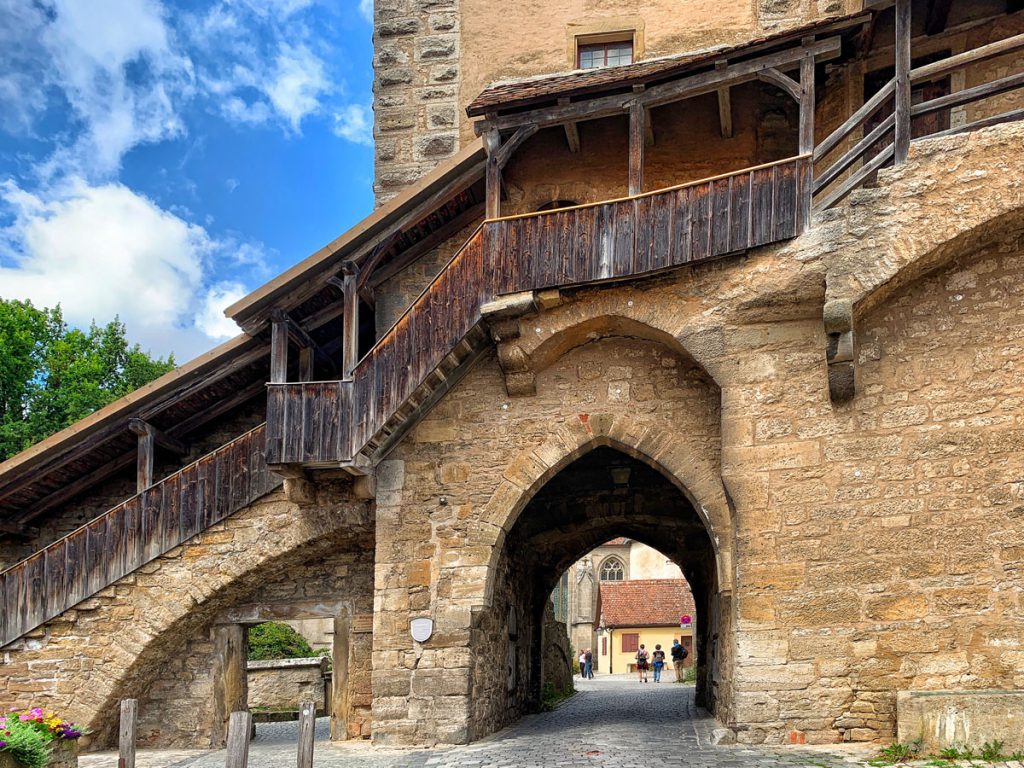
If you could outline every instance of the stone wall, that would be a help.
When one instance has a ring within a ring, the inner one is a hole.
[[[313,701],[319,713],[326,712],[326,694],[325,677],[328,667],[328,660],[323,657],[310,658],[249,661],[247,667],[248,707],[276,711],[299,711],[301,703],[305,701]]]
[[[285,601],[317,585],[311,574],[323,572],[323,563],[346,552],[352,565],[365,545],[372,552],[367,504],[351,500],[341,486],[331,486],[330,499],[301,509],[277,491],[200,534],[3,649],[0,701],[4,707],[49,706],[97,730],[92,744],[109,744],[115,733],[119,698],[140,698],[140,742],[147,744],[187,743],[191,746],[207,746],[223,737],[223,724],[213,715],[218,705],[211,695],[219,669],[209,661],[216,650],[208,630],[228,609],[261,594]],[[352,578],[340,571],[341,565],[327,571],[336,580],[333,594],[364,601],[362,610],[369,610],[369,592],[359,597],[358,578],[369,578],[367,565],[352,570]],[[286,581],[289,573],[310,583]]]

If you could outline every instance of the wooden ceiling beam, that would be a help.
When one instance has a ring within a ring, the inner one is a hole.
[[[571,121],[564,124],[564,129],[568,148],[571,154],[580,152],[580,138],[577,124]],[[568,97],[558,98],[558,104],[561,106],[569,105],[570,101]]]

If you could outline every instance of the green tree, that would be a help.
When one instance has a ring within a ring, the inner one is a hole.
[[[69,327],[64,320],[59,306],[52,309],[38,309],[29,302],[0,299],[0,461],[5,459],[58,431],[174,368],[174,358],[152,358],[137,345],[129,345],[124,324],[117,318],[101,327],[94,323],[85,331]]]
[[[267,622],[250,627],[248,634],[248,659],[253,660],[266,660],[296,658],[308,658],[316,656],[308,642],[295,630],[287,624],[276,622]]]

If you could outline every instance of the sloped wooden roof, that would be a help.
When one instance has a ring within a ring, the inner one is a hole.
[[[695,606],[689,586],[685,579],[638,579],[617,582],[601,581],[599,589],[599,617],[606,627],[639,627],[674,626],[679,624],[681,615],[695,615]]]
[[[798,41],[807,36],[834,32],[859,26],[870,19],[870,14],[859,13],[839,16],[832,16],[770,35],[759,37],[737,45],[719,47],[612,67],[580,70],[491,84],[467,106],[466,112],[469,117],[481,116],[488,112],[519,109],[565,98],[585,97],[629,88],[635,85],[648,85],[713,67],[716,62],[723,59],[738,60]]]
[[[133,463],[137,439],[128,429],[129,418],[141,418],[177,437],[184,437],[232,405],[240,405],[247,394],[251,399],[262,395],[261,386],[267,379],[269,359],[268,345],[262,340],[240,335],[101,409],[0,464],[0,525],[9,532],[70,499],[69,493],[83,477],[91,477],[98,483]]]

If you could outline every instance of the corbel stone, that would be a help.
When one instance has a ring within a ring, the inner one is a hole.
[[[852,302],[848,299],[836,299],[825,303],[823,313],[824,326],[827,335],[826,356],[828,371],[828,383],[830,398],[834,403],[844,403],[852,399],[855,393],[855,344]]]
[[[558,306],[562,303],[561,293],[557,288],[539,291],[522,292],[499,297],[481,307],[482,316],[488,327],[492,339],[496,345],[498,360],[504,374],[507,394],[511,397],[530,396],[536,393],[535,374],[530,365],[529,357],[519,343],[520,333],[520,321],[524,318]]]

